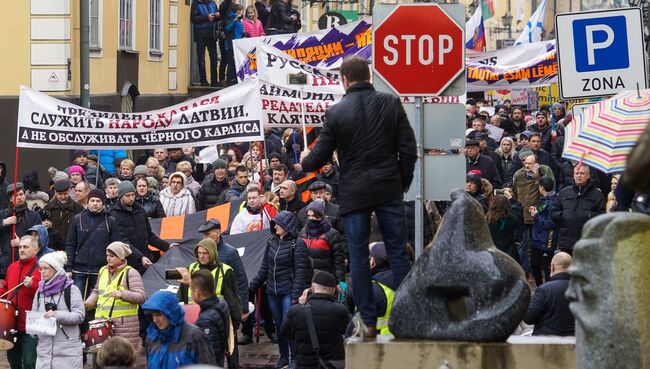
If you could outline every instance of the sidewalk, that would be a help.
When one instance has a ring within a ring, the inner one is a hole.
[[[272,368],[279,357],[277,346],[273,344],[265,337],[260,337],[260,342],[238,347],[240,350],[240,367],[243,369],[263,369]],[[6,352],[0,352],[0,369],[10,369],[10,367],[6,357]],[[146,361],[144,355],[142,355],[137,358],[135,369],[146,369]],[[84,369],[92,369],[92,363],[88,362]]]

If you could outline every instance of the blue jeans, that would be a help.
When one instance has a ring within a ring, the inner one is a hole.
[[[375,327],[377,318],[371,278],[371,273],[369,263],[369,243],[371,214],[374,210],[383,237],[395,285],[398,286],[411,268],[406,251],[406,231],[403,198],[401,195],[386,202],[373,207],[348,213],[343,216],[343,222],[349,250],[353,298],[365,324],[370,327]]]
[[[530,266],[528,255],[528,249],[531,245],[531,237],[532,225],[525,224],[523,227],[522,241],[518,247],[519,258],[520,264],[525,272],[527,273],[531,271]]]
[[[269,305],[276,327],[280,357],[289,359],[289,354],[291,351],[291,360],[295,359],[295,343],[283,336],[281,328],[282,323],[286,316],[291,305],[291,295],[289,294],[277,296],[272,294],[267,294]]]
[[[73,272],[73,276],[72,277],[74,285],[78,287],[81,293],[82,297],[84,301],[91,293],[95,286],[97,282],[98,277],[97,275],[82,273],[77,273]]]

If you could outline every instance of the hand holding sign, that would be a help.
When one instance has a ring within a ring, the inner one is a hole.
[[[42,312],[36,311],[26,311],[26,332],[27,334],[48,336],[52,337],[56,335],[57,326],[55,318],[51,317],[47,318],[43,316]]]

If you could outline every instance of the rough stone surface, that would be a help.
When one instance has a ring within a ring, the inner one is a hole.
[[[504,342],[516,328],[526,311],[530,300],[530,290],[523,271],[517,262],[494,246],[481,205],[462,190],[457,190],[452,195],[452,203],[430,248],[426,249],[397,290],[389,323],[390,330],[396,338],[464,341],[479,342]]]
[[[650,217],[643,214],[621,212],[602,215],[587,222],[583,228],[582,238],[574,247],[572,265],[569,270],[571,278],[567,292],[571,310],[576,319],[576,364],[578,369],[635,368],[650,368]]]

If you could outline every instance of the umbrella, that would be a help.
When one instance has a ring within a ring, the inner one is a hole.
[[[569,124],[562,157],[582,162],[606,173],[624,172],[626,159],[628,154],[636,143],[650,120],[650,90],[643,90],[639,91],[626,91],[592,105],[579,114],[573,123]]]

